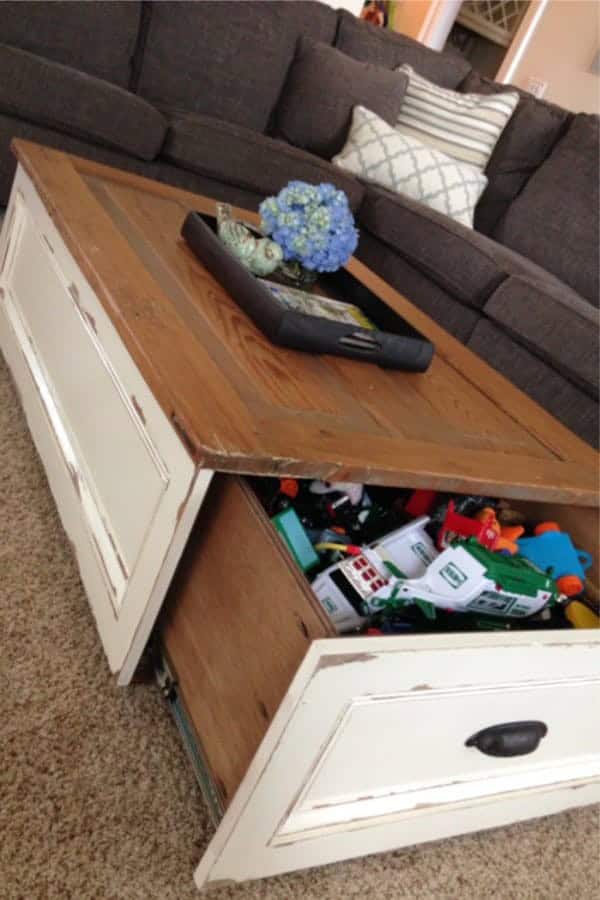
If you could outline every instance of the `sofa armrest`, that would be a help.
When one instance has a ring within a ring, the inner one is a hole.
[[[154,159],[163,144],[167,128],[167,122],[163,115],[145,100],[103,80],[14,47],[0,44],[0,111],[86,140],[121,150],[146,160]]]

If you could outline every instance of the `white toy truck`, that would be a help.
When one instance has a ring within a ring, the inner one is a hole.
[[[438,554],[433,542],[424,529],[430,518],[424,516],[376,541],[364,549],[362,553],[334,564],[320,573],[312,583],[313,591],[339,633],[351,631],[361,626],[369,615],[369,601],[382,589],[389,585],[392,578],[390,566],[408,578],[415,578],[425,573],[429,564],[433,562]]]
[[[321,604],[332,620],[339,633],[359,628],[369,616],[386,610],[393,611],[412,604],[417,604],[435,619],[435,608],[509,618],[521,618],[533,615],[549,604],[557,602],[561,596],[554,580],[523,557],[497,554],[483,547],[473,538],[457,542],[439,554],[424,528],[429,520],[423,517],[367,547],[361,555],[347,559],[324,570],[315,580],[312,586]]]

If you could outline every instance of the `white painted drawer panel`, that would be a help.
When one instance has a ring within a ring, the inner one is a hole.
[[[168,419],[141,376],[102,305],[65,244],[26,173],[18,167],[0,239],[0,344],[13,376],[64,527],[73,546],[84,586],[111,669],[118,673],[122,685],[130,681],[150,633],[183,546],[211,478],[211,472],[199,472]]]
[[[552,680],[532,685],[510,683],[468,688],[458,686],[431,690],[424,685],[391,697],[365,697],[350,701],[330,737],[319,766],[304,793],[297,814],[287,827],[322,825],[326,807],[332,810],[332,822],[345,820],[345,804],[357,805],[357,796],[365,798],[358,803],[362,815],[381,814],[384,804],[390,812],[413,809],[422,804],[489,797],[515,789],[551,783],[562,777],[567,780],[588,767],[592,775],[600,775],[600,717],[588,715],[600,698],[600,674],[597,679],[569,682]],[[503,757],[489,756],[475,747],[466,746],[466,739],[497,723],[542,722],[548,729],[535,751],[523,756]]]
[[[320,640],[313,643],[195,875],[199,886],[211,881],[258,877],[502,824],[600,800],[600,722],[596,713],[600,703],[600,644],[585,633],[548,632],[544,634],[413,636]],[[492,757],[464,744],[474,733],[490,726],[525,720],[543,721],[549,731],[532,753],[511,757]]]
[[[126,396],[108,357],[94,332],[95,320],[88,311],[86,318],[79,302],[78,288],[72,283],[68,289],[65,277],[30,216],[25,212],[18,251],[15,255],[9,285],[10,293],[16,313],[20,316],[51,393],[60,409],[59,414],[74,443],[80,468],[106,521],[109,510],[111,533],[127,575],[133,570],[147,531],[168,481],[164,466],[146,439],[131,399]]]

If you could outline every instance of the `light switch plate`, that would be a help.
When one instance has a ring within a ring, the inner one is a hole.
[[[542,98],[544,95],[548,86],[548,83],[539,78],[531,76],[527,80],[526,89],[531,93],[538,98]]]

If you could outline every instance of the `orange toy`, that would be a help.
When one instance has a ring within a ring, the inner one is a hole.
[[[505,551],[513,555],[518,552],[517,539],[523,535],[525,530],[523,526],[501,526],[496,516],[495,510],[490,507],[485,507],[474,516],[479,521],[484,523],[496,533],[497,537],[496,541],[493,547],[493,551]]]

